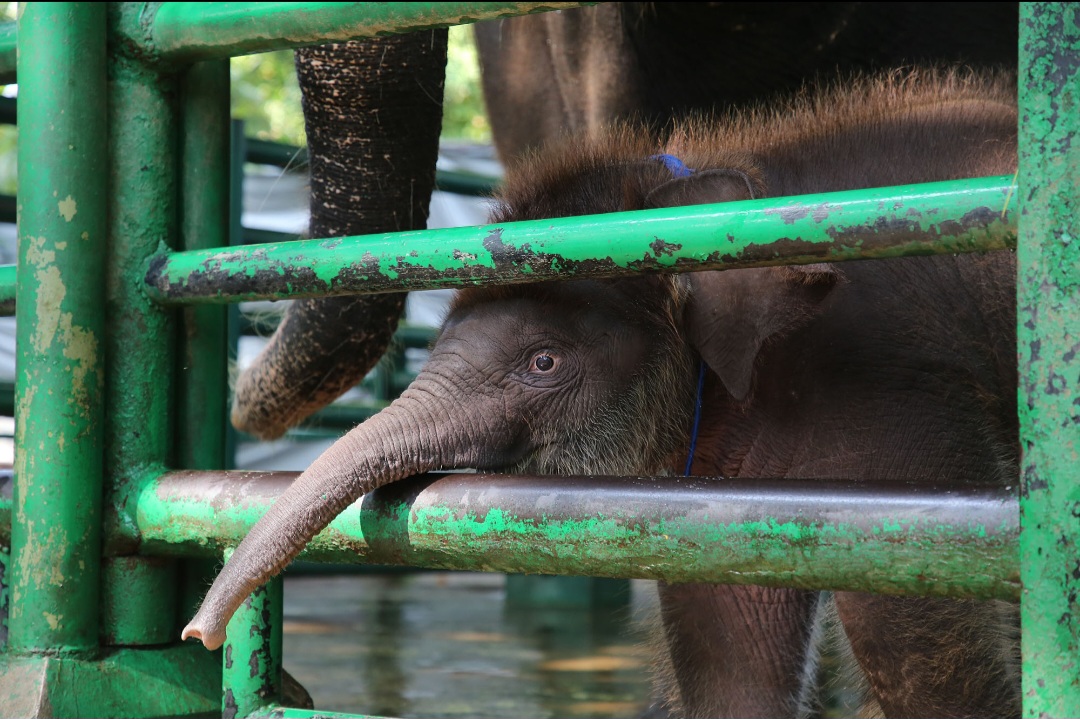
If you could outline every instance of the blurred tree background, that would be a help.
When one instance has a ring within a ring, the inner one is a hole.
[[[292,51],[281,51],[235,58],[231,60],[232,106],[233,116],[244,120],[248,136],[295,145],[304,145],[304,128]],[[483,102],[477,54],[471,26],[460,26],[449,29],[448,58],[442,134],[444,138],[482,143],[490,142],[490,131]]]
[[[244,120],[248,136],[295,145],[305,145],[303,119],[292,51],[280,51],[231,59],[232,116]],[[476,49],[471,26],[460,26],[449,29],[448,63],[444,100],[443,139],[483,143],[490,143],[490,131],[483,102]],[[16,191],[16,128],[0,124],[0,194],[14,195]],[[14,20],[15,3],[0,3],[0,20]],[[0,86],[0,94],[13,98],[17,96],[17,85]]]

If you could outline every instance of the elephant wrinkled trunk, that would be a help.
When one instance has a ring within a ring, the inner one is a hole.
[[[443,466],[440,448],[421,443],[414,435],[417,427],[432,419],[431,408],[422,409],[419,402],[402,397],[379,414],[346,434],[316,460],[279,498],[242,541],[215,580],[195,616],[183,630],[181,638],[196,637],[210,650],[220,647],[225,641],[227,623],[240,605],[253,591],[284,568],[318,532],[324,528],[344,509],[367,492],[411,475]]]

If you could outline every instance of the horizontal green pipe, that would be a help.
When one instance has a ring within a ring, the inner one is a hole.
[[[306,167],[308,163],[308,154],[306,148],[252,138],[246,138],[246,162],[271,165],[293,170]],[[443,170],[436,170],[436,189],[456,194],[471,196],[486,196],[492,194],[498,183],[498,179],[467,172]],[[2,106],[0,106],[0,121],[2,121]],[[245,231],[246,241],[249,231]]]
[[[381,717],[374,717],[370,715],[334,712],[320,710],[293,708],[268,705],[246,715],[247,719],[386,719]]]
[[[2,265],[0,268],[0,316],[11,316],[15,314],[16,289],[16,265]]]
[[[0,96],[0,124],[9,124],[13,125],[17,124],[17,99],[13,97],[6,97]]]
[[[349,507],[310,543],[300,559],[324,562],[386,564],[448,569],[659,579],[674,582],[699,581],[942,596],[1018,599],[1020,589],[1017,545],[1018,515],[1016,497],[991,489],[934,490],[898,483],[701,478],[517,477],[502,475],[449,474],[420,476],[381,488]],[[292,481],[297,473],[182,471],[151,479],[126,501],[127,520],[119,525],[137,533],[140,552],[151,555],[217,555],[238,543]]]
[[[436,189],[442,191],[454,194],[469,196],[479,196],[483,197],[490,196],[494,193],[499,183],[498,179],[466,172],[442,170],[436,170]]]
[[[147,264],[147,294],[163,304],[213,303],[530,282],[555,279],[611,277],[641,271],[688,271],[1004,249],[1015,246],[1015,186],[1008,176],[915,185],[493,225],[301,241],[233,249],[157,253]]]
[[[15,82],[16,78],[17,54],[16,48],[17,42],[17,22],[11,21],[0,24],[0,84]]]
[[[307,167],[309,160],[307,148],[249,137],[245,137],[245,161],[250,163],[270,165],[285,168],[291,168]]]
[[[223,58],[308,45],[436,28],[549,10],[578,7],[581,2],[366,2],[348,3],[326,2],[172,2],[161,4],[154,15],[140,23],[126,23],[136,44],[163,59],[185,62]],[[149,36],[140,33],[149,19]]]
[[[294,241],[298,240],[302,237],[295,233],[289,233],[258,228],[251,228],[243,227],[242,234],[243,243],[248,245],[265,244]]]

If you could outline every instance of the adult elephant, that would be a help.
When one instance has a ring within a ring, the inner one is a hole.
[[[441,120],[447,37],[445,29],[296,50],[296,69],[302,94],[310,165],[310,236],[322,238],[425,228],[434,179]],[[266,439],[276,437],[359,382],[384,353],[404,308],[405,293],[303,300],[291,304],[266,348],[237,382],[231,418],[237,428]]]
[[[476,24],[476,35],[494,141],[504,162],[565,132],[595,132],[616,119],[633,115],[656,127],[693,113],[737,108],[794,93],[810,80],[910,66],[946,65],[1016,68],[1019,8],[1016,3],[987,3],[974,12],[968,3],[852,2],[752,3],[698,2],[624,2]]]
[[[618,118],[637,115],[655,128],[690,113],[729,109],[792,92],[813,78],[918,64],[957,63],[977,67],[1016,67],[1017,3],[989,3],[974,11],[965,3],[674,3],[615,3],[476,24],[487,107],[498,152],[510,164],[525,151],[566,133],[593,133]],[[298,50],[297,63],[312,163],[311,237],[327,237],[421,228],[427,215],[439,127],[446,34],[437,31]],[[264,352],[237,382],[231,419],[237,428],[265,439],[277,437],[357,383],[383,354],[397,325],[405,294],[294,302]]]

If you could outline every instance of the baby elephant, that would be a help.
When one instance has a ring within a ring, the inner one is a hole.
[[[707,368],[693,474],[739,477],[858,478],[960,485],[989,481],[1015,483],[1017,455],[1013,255],[1004,252],[813,265],[469,289],[459,292],[423,371],[398,401],[341,439],[300,477],[238,547],[185,632],[213,648],[223,643],[225,622],[250,591],[278,571],[343,508],[373,488],[422,471],[458,467],[554,474],[658,474],[684,472],[701,363]],[[1015,89],[1005,79],[940,72],[862,80],[804,96],[783,107],[676,125],[660,141],[635,128],[619,128],[598,139],[567,141],[511,168],[492,221],[496,223],[905,184],[1012,173],[1016,165]],[[667,668],[660,688],[670,714],[693,717],[795,716],[806,711],[813,684],[819,595],[805,590],[690,584],[659,587]],[[866,712],[899,717],[1011,716],[1019,713],[1014,609],[1006,604],[836,593],[835,614],[866,680]]]

